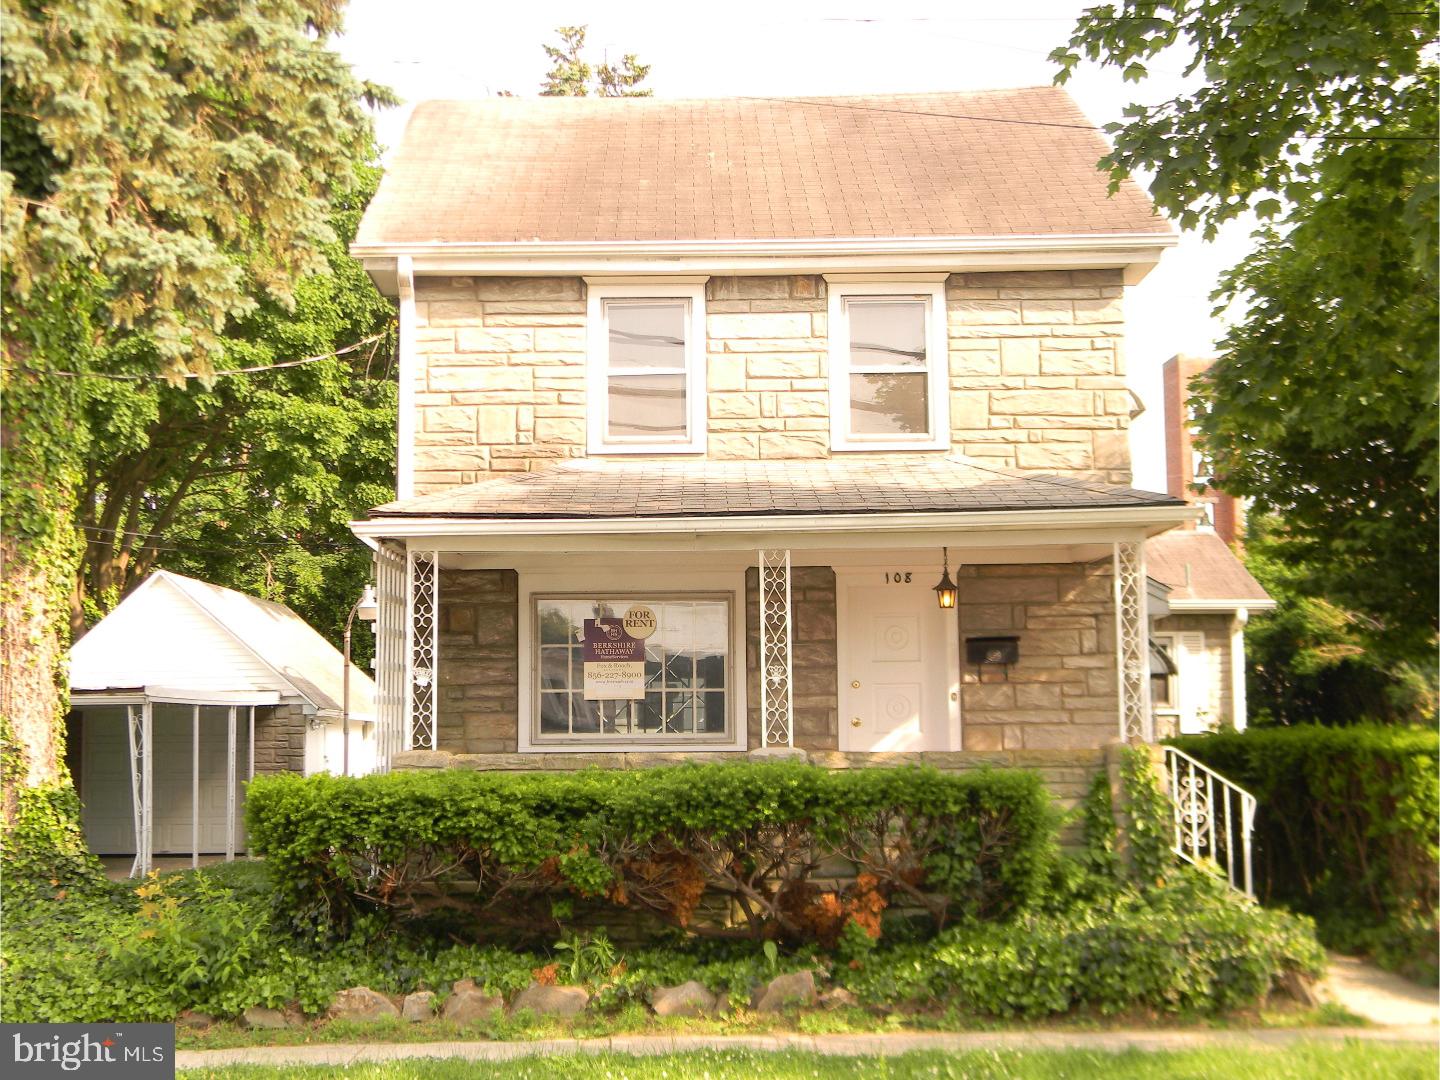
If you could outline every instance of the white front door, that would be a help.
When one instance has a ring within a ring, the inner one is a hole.
[[[901,566],[895,570],[870,570],[836,574],[839,594],[838,658],[840,749],[850,751],[912,751],[958,749],[958,708],[951,699],[958,658],[954,627],[955,612],[939,609],[932,587],[934,574]]]

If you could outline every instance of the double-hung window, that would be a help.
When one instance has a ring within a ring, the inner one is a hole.
[[[831,283],[829,287],[830,347],[831,446],[837,450],[948,449],[948,359],[943,284],[894,282],[859,284]]]
[[[704,285],[590,285],[588,297],[588,441],[591,454],[640,453],[703,453],[705,448]]]

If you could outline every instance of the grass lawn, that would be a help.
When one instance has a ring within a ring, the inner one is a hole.
[[[968,1080],[1092,1080],[1228,1080],[1231,1076],[1255,1080],[1378,1080],[1433,1080],[1440,1065],[1440,1055],[1434,1047],[1392,1046],[1353,1042],[1345,1044],[1302,1044],[1274,1050],[1214,1049],[1164,1053],[1077,1051],[979,1051],[960,1053],[921,1051],[894,1057],[829,1057],[794,1051],[771,1053],[744,1050],[700,1051],[682,1055],[639,1057],[616,1054],[570,1055],[497,1062],[422,1059],[370,1065],[271,1068],[250,1066],[185,1071],[185,1078],[216,1077],[225,1080],[309,1080],[343,1076],[350,1080],[465,1080],[482,1075],[487,1080],[691,1080],[764,1080],[875,1078],[964,1078]]]

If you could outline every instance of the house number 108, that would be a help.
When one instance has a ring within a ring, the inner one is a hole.
[[[885,573],[886,584],[912,583],[912,571],[895,571]]]

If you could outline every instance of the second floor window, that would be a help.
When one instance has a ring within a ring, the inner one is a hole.
[[[588,440],[590,453],[696,453],[704,451],[704,339],[703,286],[608,286],[591,284],[589,294]]]
[[[830,285],[831,345],[831,443],[834,450],[940,449],[948,447],[948,370],[943,286],[896,283]]]

